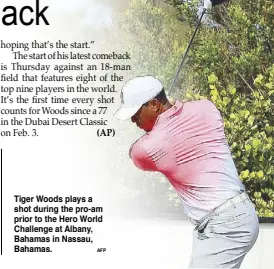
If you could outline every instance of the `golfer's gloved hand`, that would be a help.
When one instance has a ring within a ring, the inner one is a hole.
[[[207,9],[211,9],[212,8],[212,4],[211,0],[204,0],[204,8]]]

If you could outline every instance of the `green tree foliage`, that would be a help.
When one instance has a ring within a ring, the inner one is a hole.
[[[183,53],[184,49],[185,40],[187,32],[187,28],[186,24],[182,24],[177,18],[173,8],[166,5],[163,9],[155,5],[154,6],[153,1],[135,0],[131,0],[131,6],[126,12],[125,16],[119,16],[118,20],[120,28],[116,35],[115,45],[121,47],[120,43],[122,43],[122,47],[131,53],[133,71],[131,76],[152,74],[156,76],[167,85],[170,80],[179,61],[179,57]]]
[[[272,0],[245,1],[235,0],[228,4],[215,7],[205,20],[190,51],[187,64],[183,70],[174,96],[183,99],[198,99],[207,98],[212,100],[221,112],[224,120],[225,130],[235,163],[241,179],[246,186],[260,216],[269,217],[274,217],[274,153],[273,149],[274,141],[273,99],[274,89],[274,5]],[[134,55],[133,70],[133,75],[146,74],[153,74],[163,81],[165,85],[169,85],[186,45],[193,31],[198,18],[198,7],[200,1],[183,2],[175,0],[167,0],[177,9],[177,14],[166,8],[157,8],[146,1],[134,0],[131,7],[121,21],[124,36],[123,40],[130,52]],[[178,203],[171,187],[169,195],[169,199]],[[189,27],[177,17],[183,18]]]
[[[195,76],[194,82],[197,90],[196,95],[188,91],[187,98],[198,98],[202,95],[212,100],[220,110],[224,119],[225,129],[234,160],[242,180],[256,205],[259,216],[274,217],[274,191],[273,187],[274,175],[274,157],[273,148],[274,126],[273,114],[274,78],[274,8],[273,1],[232,1],[227,5],[219,7],[211,14],[212,18],[217,17],[220,24],[214,27],[206,25],[203,26],[190,53],[188,64],[188,68]],[[190,23],[194,20],[192,16]],[[185,9],[187,5],[183,4]]]

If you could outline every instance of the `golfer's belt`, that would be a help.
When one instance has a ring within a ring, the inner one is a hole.
[[[249,196],[248,195],[245,191],[241,193],[232,198],[229,199],[217,207],[212,211],[208,214],[198,221],[195,222],[195,224],[198,228],[205,220],[208,220],[214,216],[217,215],[228,208],[232,207],[233,206],[235,207],[238,203],[246,201],[244,200],[249,200]]]

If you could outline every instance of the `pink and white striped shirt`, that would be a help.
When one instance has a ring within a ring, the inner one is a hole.
[[[132,145],[130,155],[135,165],[142,170],[160,172],[165,175],[182,199],[184,210],[189,217],[193,220],[199,220],[223,202],[245,189],[238,176],[237,170],[233,161],[229,147],[225,136],[222,118],[219,111],[211,101],[207,100],[200,100],[183,103],[176,101],[175,105],[160,115],[157,120],[151,131],[147,133]]]

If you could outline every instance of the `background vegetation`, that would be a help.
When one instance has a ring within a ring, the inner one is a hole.
[[[191,49],[186,66],[182,70],[175,90],[172,96],[176,98],[190,100],[207,98],[212,100],[221,112],[224,120],[226,134],[241,180],[244,182],[260,217],[274,217],[274,153],[273,149],[274,125],[273,115],[274,103],[274,4],[272,0],[245,1],[233,0],[227,4],[215,7],[206,17]],[[197,22],[201,7],[200,1],[183,2],[178,0],[156,1],[132,0],[129,7],[124,15],[117,18],[120,30],[116,36],[111,35],[116,44],[123,43],[123,47],[131,53],[133,70],[130,76],[152,74],[158,77],[168,89],[184,50]],[[178,198],[172,187],[168,187],[166,179],[162,178],[160,183],[167,188],[162,188],[164,200],[167,195],[172,207],[180,205]],[[156,188],[155,183],[151,183],[148,176],[142,180],[152,188]]]

